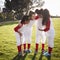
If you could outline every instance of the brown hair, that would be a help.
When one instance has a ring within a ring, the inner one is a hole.
[[[39,10],[37,9],[36,8],[35,13],[39,14]]]
[[[22,24],[26,22],[24,21],[29,21],[29,16],[28,15],[24,15],[22,18],[21,22]]]
[[[29,13],[30,20],[33,13],[34,14],[36,13],[32,11],[31,11]]]
[[[49,13],[48,9],[44,9],[43,14],[43,18],[42,25],[46,25],[46,24],[50,17],[50,13]]]

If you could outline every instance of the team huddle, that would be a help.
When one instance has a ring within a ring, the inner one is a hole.
[[[50,14],[48,10],[49,9],[43,9],[45,10],[41,9],[39,10],[37,9],[34,11],[36,12],[30,11],[28,15],[24,15],[21,20],[20,20],[18,24],[14,29],[16,37],[17,44],[18,52],[18,53],[21,57],[22,53],[22,46],[23,44],[24,50],[23,52],[26,53],[30,53],[31,51],[30,47],[31,49],[31,42],[32,38],[31,40],[32,32],[32,27],[35,22],[36,21],[37,21],[36,26],[36,37],[35,35],[36,39],[35,42],[36,40],[35,47],[34,54],[37,54],[38,53],[38,49],[40,41],[42,40],[42,50],[41,50],[43,55],[47,56],[51,56],[51,53],[54,46],[54,28],[52,22],[52,18],[51,20]],[[47,41],[48,47],[48,52],[45,52],[44,46],[47,39],[48,43]],[[26,46],[27,44],[27,48]]]

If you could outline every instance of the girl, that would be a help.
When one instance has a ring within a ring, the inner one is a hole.
[[[38,48],[40,40],[43,42],[42,43],[42,53],[44,53],[44,47],[46,38],[45,33],[44,31],[39,31],[38,28],[42,28],[43,30],[44,26],[42,26],[43,14],[43,9],[39,9],[41,10],[36,10],[36,12],[40,18],[39,19],[37,22],[37,26],[36,35],[36,43],[35,54],[37,54],[38,50]],[[41,39],[42,39],[43,40],[41,40]]]
[[[30,53],[32,51],[30,50],[31,44],[31,39],[32,31],[32,27],[35,21],[35,13],[31,11],[30,12],[29,14],[30,20],[29,24],[27,24],[24,32],[25,39],[24,44],[24,52]],[[26,46],[26,41],[27,43],[27,49]]]
[[[22,51],[21,48],[22,42],[24,39],[24,33],[23,35],[24,30],[24,26],[30,22],[29,18],[30,17],[26,15],[24,16],[23,17],[21,21],[14,29],[16,37],[17,45],[18,51],[18,55],[22,55]],[[22,40],[22,38],[23,38],[23,39]]]
[[[51,20],[49,11],[46,9],[43,11],[43,18],[42,25],[46,26],[45,27],[44,29],[38,28],[40,31],[45,31],[46,36],[48,41],[48,52],[46,52],[42,55],[49,56],[51,56],[51,53],[54,46],[54,28]]]

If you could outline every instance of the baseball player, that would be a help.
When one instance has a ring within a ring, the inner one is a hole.
[[[24,32],[23,34],[25,26],[25,25],[29,23],[30,22],[29,18],[30,17],[26,15],[24,16],[23,17],[21,21],[14,29],[16,37],[17,45],[18,51],[18,55],[22,55],[22,53],[21,46],[24,40]]]
[[[38,28],[44,29],[42,28],[46,27],[42,25],[43,15],[43,9],[38,10],[37,8],[36,13],[38,14],[39,18],[37,22],[37,26],[36,33],[36,44],[35,53],[36,55],[38,51],[38,47],[41,40],[42,46],[42,54],[44,51],[44,47],[46,39],[45,32],[43,31],[39,31]]]
[[[43,14],[43,18],[42,25],[45,25],[45,28],[43,29],[39,28],[37,29],[41,31],[45,31],[45,32],[48,42],[48,52],[46,52],[42,55],[48,56],[51,56],[51,53],[54,46],[54,36],[55,32],[54,34],[54,28],[52,23],[52,19],[50,18],[50,14],[48,10],[49,9],[44,9]]]
[[[36,16],[35,17],[35,13],[31,11],[29,13],[30,21],[28,25],[27,23],[24,34],[25,38],[24,45],[24,52],[30,53],[31,51],[30,46],[31,48],[31,41],[32,31],[32,27],[35,22],[35,20],[36,20],[40,17]],[[27,43],[27,49],[26,46],[26,41]]]

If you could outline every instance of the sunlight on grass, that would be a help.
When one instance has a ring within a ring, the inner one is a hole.
[[[6,22],[8,23],[4,23],[1,25],[0,23],[0,60],[12,60],[17,54],[16,40],[15,37],[13,28],[19,23],[17,22]],[[60,18],[58,19],[59,18],[55,19],[54,17],[53,22],[55,30],[55,43],[53,44],[55,44],[52,54],[51,60],[60,60]],[[36,36],[35,38],[36,32],[36,28],[37,27],[33,26],[32,39],[32,46],[31,44],[32,53],[28,54],[25,59],[26,60],[33,60],[34,53],[35,45],[35,40]],[[36,54],[35,60],[39,60],[41,53],[41,43],[39,46],[39,50],[37,56]],[[48,60],[44,55],[42,59],[43,60]],[[47,45],[46,43],[45,49],[47,50]]]

